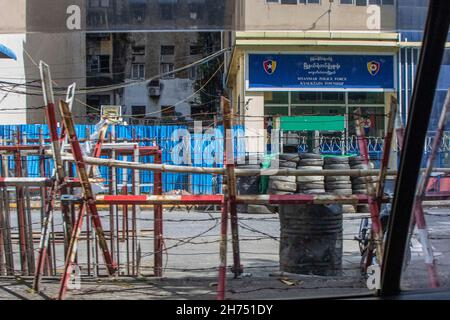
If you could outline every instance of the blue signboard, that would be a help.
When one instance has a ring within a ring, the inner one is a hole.
[[[332,90],[359,90],[394,90],[394,55],[358,55],[342,54],[338,55],[332,54],[248,54],[248,80],[247,85],[248,89],[269,91],[274,90],[321,90],[325,89]]]

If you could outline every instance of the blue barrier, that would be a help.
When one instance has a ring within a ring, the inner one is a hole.
[[[177,130],[185,130],[185,136],[188,135],[190,140],[191,165],[201,167],[223,167],[223,127],[208,130],[202,135],[189,133],[186,126],[134,126],[116,126],[116,138],[131,141],[138,136],[141,146],[159,145],[162,150],[162,159],[164,164],[179,164],[176,157],[182,157],[186,150],[179,147],[181,140],[174,136]],[[215,177],[211,175],[201,174],[163,173],[163,191],[166,192],[179,189],[186,190],[194,194],[212,194],[221,192],[221,176]],[[2,125],[0,129],[0,139],[9,140],[11,145],[19,126],[22,135],[30,139],[38,139],[40,130],[42,130],[45,139],[49,139],[48,129],[46,125]],[[245,156],[246,147],[243,141],[244,134],[242,126],[236,126],[234,130],[235,156]],[[153,172],[140,172],[141,193],[153,193]],[[28,177],[40,177],[39,162],[39,156],[27,157],[27,163]],[[374,160],[376,168],[378,168],[382,153],[382,144],[375,144],[370,151],[370,157]],[[81,139],[86,138],[87,128],[93,133],[94,125],[76,125],[77,136]],[[334,144],[322,149],[323,154],[341,154],[340,144]],[[444,152],[439,155],[436,164],[448,164],[448,154]],[[45,164],[47,173],[51,173],[53,169],[53,161],[49,158]],[[108,179],[108,168],[100,167],[101,178]],[[118,185],[122,184],[123,169],[117,169],[117,177]],[[143,163],[152,163],[153,159],[149,156],[144,156],[139,161]],[[353,146],[349,153],[359,154],[358,146]],[[131,186],[132,179],[131,170],[128,170],[128,179],[127,183]],[[9,162],[9,168],[14,170],[14,162],[11,156]],[[299,152],[307,152],[307,146],[299,146]],[[117,159],[132,161],[131,156],[126,159],[121,156]],[[181,154],[176,155],[179,148]],[[426,160],[427,154],[424,158],[424,165]],[[75,172],[75,166],[72,171]]]

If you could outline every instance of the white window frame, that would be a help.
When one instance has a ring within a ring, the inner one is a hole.
[[[145,79],[145,64],[141,63],[134,63],[132,64],[131,73],[131,78],[134,80],[141,80]],[[136,73],[137,71],[137,75]]]
[[[312,5],[320,5],[322,4],[322,0],[319,0],[319,3],[314,2],[310,2],[310,0],[305,0],[305,3],[299,1],[302,1],[300,0],[295,0],[298,2],[295,4],[300,5],[300,4],[307,5],[305,4]],[[282,4],[281,1],[282,0],[272,0],[274,1],[265,0],[265,3],[269,5],[274,4]],[[294,4],[296,3],[292,4],[290,5],[296,5]]]

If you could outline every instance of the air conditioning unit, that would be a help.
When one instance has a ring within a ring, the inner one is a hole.
[[[161,93],[161,86],[159,80],[154,80],[150,82],[148,86],[148,92],[150,97],[160,97]]]
[[[152,97],[159,97],[161,95],[160,91],[161,91],[159,87],[149,87],[149,96]]]

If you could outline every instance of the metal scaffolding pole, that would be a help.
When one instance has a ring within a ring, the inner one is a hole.
[[[233,127],[233,116],[229,102],[223,97],[221,101],[223,110],[224,135],[226,139],[224,143],[225,152],[224,153],[224,161],[227,179],[228,205],[230,213],[233,256],[233,271],[235,278],[239,277],[243,272],[243,267],[241,264],[240,256],[239,233],[238,216],[236,203],[237,189],[237,184],[235,172],[235,159],[234,150]]]
[[[66,102],[60,101],[60,110],[65,123],[71,149],[75,159],[78,174],[82,186],[84,202],[92,217],[92,221],[94,225],[99,245],[102,251],[107,269],[110,275],[115,274],[117,267],[110,253],[95,202],[95,196],[92,190],[86,166],[83,159],[83,155],[81,149],[76,133],[71,111],[70,112],[69,106]],[[73,234],[75,237],[71,240],[70,251],[68,251],[65,264],[65,270],[61,282],[61,286],[58,298],[63,299],[66,291],[72,268],[73,261],[76,253],[76,245],[81,227],[81,221],[78,230],[74,230]],[[82,208],[78,219],[82,221],[83,217],[83,210]]]

